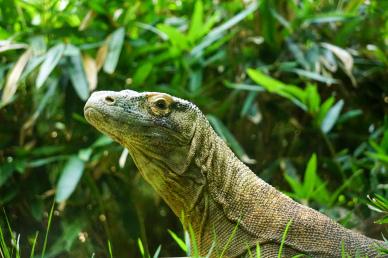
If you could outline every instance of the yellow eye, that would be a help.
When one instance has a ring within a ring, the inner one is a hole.
[[[168,104],[166,100],[162,98],[155,100],[154,104],[155,106],[156,107],[161,110],[166,110],[168,108]]]
[[[170,107],[173,102],[173,98],[167,94],[159,93],[151,93],[148,97],[148,101],[150,109],[154,115],[160,116],[164,116],[170,113]]]

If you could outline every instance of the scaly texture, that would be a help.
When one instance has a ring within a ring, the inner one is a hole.
[[[85,105],[85,118],[98,129],[111,137],[127,148],[140,172],[172,209],[186,228],[192,226],[201,256],[206,255],[211,246],[215,246],[212,256],[233,257],[254,254],[258,243],[261,247],[261,257],[277,257],[278,252],[287,223],[292,222],[283,247],[282,257],[289,257],[301,253],[315,257],[340,257],[342,246],[350,256],[358,255],[373,257],[377,257],[376,245],[383,243],[346,229],[326,216],[292,200],[259,178],[235,156],[225,143],[216,135],[204,115],[190,102],[161,93],[149,92],[141,93],[127,90],[119,92],[98,92],[93,94]]]

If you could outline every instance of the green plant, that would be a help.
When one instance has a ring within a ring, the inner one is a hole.
[[[141,91],[161,91],[190,100],[202,109],[219,135],[225,139],[239,158],[261,177],[283,191],[291,190],[294,197],[328,213],[351,228],[373,216],[373,212],[366,208],[366,195],[375,193],[387,199],[387,117],[387,69],[388,1],[330,0],[250,1],[150,1],[40,1],[0,0],[0,204],[9,215],[9,222],[20,235],[19,249],[31,253],[42,253],[42,240],[35,234],[46,230],[46,211],[51,209],[53,196],[56,201],[55,216],[47,238],[45,256],[96,256],[110,257],[141,256],[137,239],[142,238],[144,255],[162,245],[160,256],[174,256],[180,249],[165,237],[166,228],[178,233],[180,226],[174,215],[137,174],[137,169],[126,151],[90,127],[83,118],[83,102],[93,90],[120,90],[128,88]],[[307,173],[306,165],[313,152],[317,158],[317,168]],[[321,187],[325,192],[322,197],[315,193]],[[9,240],[11,236],[6,229],[4,239]],[[306,179],[308,173],[313,179],[314,185]],[[10,252],[16,248],[6,241]]]

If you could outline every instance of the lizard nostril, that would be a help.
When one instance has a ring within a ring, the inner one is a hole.
[[[107,102],[108,104],[112,104],[116,101],[115,100],[114,98],[110,96],[106,96],[105,98],[105,102]]]

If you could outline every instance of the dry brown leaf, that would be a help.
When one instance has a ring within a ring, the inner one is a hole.
[[[322,43],[322,46],[329,50],[342,62],[345,73],[348,75],[354,85],[356,85],[356,82],[354,76],[353,78],[352,70],[354,62],[353,59],[352,55],[347,51],[344,49],[334,45],[327,43]]]
[[[90,91],[94,91],[96,89],[97,83],[97,75],[98,71],[96,62],[93,58],[88,55],[85,55],[82,57],[83,65],[86,75]]]
[[[0,44],[0,53],[3,52],[10,50],[26,48],[28,47],[28,45],[23,43],[9,43],[11,42],[4,44]]]
[[[15,93],[17,89],[18,83],[18,81],[27,63],[32,55],[32,51],[31,49],[27,49],[20,57],[13,68],[12,68],[8,74],[6,82],[2,96],[2,99],[3,105],[8,104],[11,99]]]
[[[103,66],[105,62],[105,60],[107,56],[108,50],[108,45],[106,40],[101,47],[99,49],[96,56],[96,62],[97,70],[99,71]]]
[[[84,30],[89,26],[93,19],[96,15],[96,14],[93,10],[89,10],[88,12],[82,21],[79,27],[79,31],[83,31]]]

